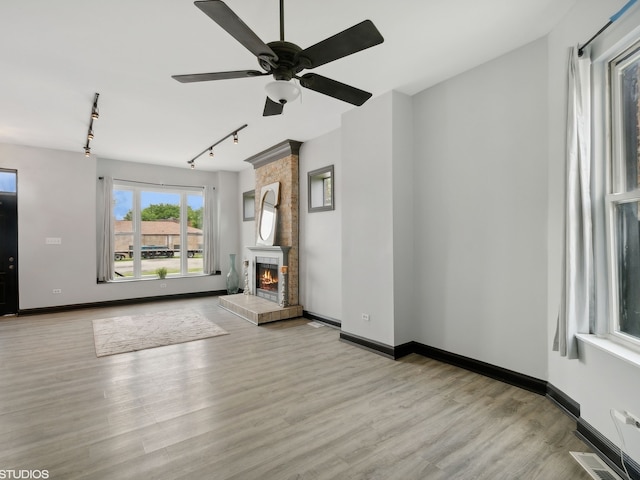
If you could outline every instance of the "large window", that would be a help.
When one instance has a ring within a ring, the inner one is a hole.
[[[203,274],[203,193],[202,189],[172,188],[160,186],[114,182],[113,194],[114,206],[114,270],[116,274],[115,280],[174,277]]]
[[[611,329],[613,334],[640,345],[640,159],[639,155],[640,97],[639,79],[640,71],[640,44],[636,44],[611,61],[609,65],[610,80],[611,130],[611,161],[609,193],[606,197],[611,253],[609,262],[611,267],[610,278],[613,286],[612,305],[612,322]]]

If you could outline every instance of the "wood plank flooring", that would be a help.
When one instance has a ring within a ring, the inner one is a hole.
[[[397,362],[340,341],[338,330],[328,327],[314,328],[301,318],[257,327],[218,307],[214,297],[0,319],[0,469],[47,469],[51,479],[265,480],[322,479],[542,479],[590,479],[571,457],[569,451],[590,451],[573,433],[576,424],[546,398],[458,368],[413,354]],[[95,357],[91,319],[179,308],[197,311],[228,331],[230,335],[102,358]]]

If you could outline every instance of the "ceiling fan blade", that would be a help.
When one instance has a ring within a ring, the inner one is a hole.
[[[264,43],[225,3],[219,0],[203,0],[194,2],[196,6],[213,20],[240,43],[257,57],[269,61],[269,60],[276,61],[278,58],[271,48]]]
[[[283,111],[284,105],[274,101],[267,97],[266,100],[263,115],[264,116],[280,115]]]
[[[355,53],[379,44],[383,43],[384,39],[371,20],[366,20],[316,44],[300,52],[299,56],[307,59],[311,62],[309,68],[314,68],[338,59]]]
[[[308,73],[299,78],[301,86],[357,106],[364,104],[373,94],[328,78],[314,73]]]
[[[184,75],[174,75],[171,77],[182,83],[186,83],[217,80],[233,79],[266,75],[269,73],[266,73],[254,70],[243,70],[241,71],[216,72],[214,73],[188,74]]]

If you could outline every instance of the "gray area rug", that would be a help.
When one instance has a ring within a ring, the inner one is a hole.
[[[191,341],[228,334],[225,330],[198,313],[193,311],[175,310],[130,316],[124,316],[93,320],[94,340],[97,357],[105,356]]]

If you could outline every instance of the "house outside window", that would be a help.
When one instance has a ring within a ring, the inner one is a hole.
[[[141,185],[130,182],[114,183],[113,195],[114,203],[114,262],[115,280],[125,280],[158,278],[161,269],[165,269],[168,278],[203,274],[203,234],[202,227],[204,203],[202,189],[174,188],[150,185]]]

